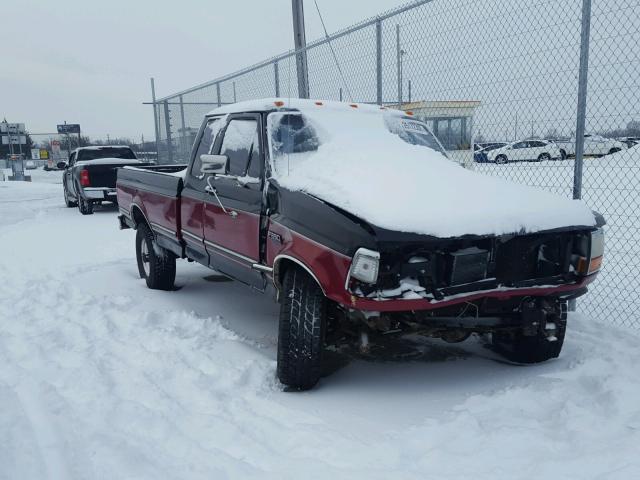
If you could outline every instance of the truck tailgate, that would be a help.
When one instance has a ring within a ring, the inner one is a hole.
[[[186,165],[172,165],[135,168],[118,168],[117,173],[117,190],[118,202],[121,212],[126,216],[134,220],[134,208],[139,209],[154,232],[174,240],[180,240],[180,196],[183,186],[183,178],[173,173],[185,169]]]

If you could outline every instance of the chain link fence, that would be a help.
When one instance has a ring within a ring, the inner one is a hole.
[[[579,301],[577,309],[619,325],[640,327],[640,282],[637,271],[640,266],[640,53],[640,0],[599,0],[595,2],[575,0],[421,0],[395,9],[309,44],[306,49],[310,97],[400,106],[426,121],[454,157],[469,168],[572,197],[575,179],[581,180],[583,200],[608,219],[606,264],[590,294]],[[219,105],[265,97],[298,97],[296,52],[288,52],[235,73],[157,100],[154,106],[159,161],[176,164],[186,161],[204,114]],[[586,115],[579,115],[581,67],[586,88]],[[581,118],[587,136],[576,134]],[[582,163],[582,175],[574,177],[576,163]],[[580,149],[585,150],[583,162],[574,158]]]

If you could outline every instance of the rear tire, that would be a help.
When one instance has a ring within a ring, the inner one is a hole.
[[[568,157],[566,151],[563,149],[561,149],[560,152],[560,156],[561,160],[566,160]]]
[[[279,324],[277,373],[282,383],[296,390],[308,390],[316,385],[321,375],[322,359],[325,340],[327,301],[320,287],[310,275],[299,267],[292,266],[285,273],[283,284]]]
[[[86,200],[79,196],[77,204],[79,211],[82,215],[90,215],[94,213],[93,204],[91,201]]]
[[[559,356],[562,349],[565,336],[567,320],[566,310],[564,308],[561,314],[555,318],[547,319],[555,324],[556,328],[552,335],[545,330],[545,326],[541,326],[536,334],[532,336],[527,336],[520,330],[513,332],[496,332],[492,333],[492,343],[495,351],[511,362],[526,364],[531,364],[540,363]]]
[[[543,153],[539,155],[538,160],[539,162],[544,161],[551,160],[551,158],[550,154],[546,153]]]
[[[497,164],[506,164],[508,161],[507,157],[504,155],[500,155],[496,157],[495,162]]]
[[[136,236],[136,255],[139,274],[141,278],[145,279],[148,288],[159,290],[172,290],[174,287],[176,271],[176,258],[173,253],[159,246],[155,243],[154,234],[148,226],[144,223],[138,225]]]

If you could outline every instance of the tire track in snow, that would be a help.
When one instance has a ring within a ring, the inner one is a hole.
[[[29,378],[23,378],[14,390],[18,397],[30,424],[39,449],[40,455],[47,472],[47,478],[53,480],[63,480],[72,478],[69,471],[65,457],[60,448],[61,444],[49,418],[50,416],[41,400],[44,393],[35,381]]]

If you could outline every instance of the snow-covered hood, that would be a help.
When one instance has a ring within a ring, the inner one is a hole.
[[[280,185],[291,190],[305,192],[345,210],[371,224],[389,230],[421,234],[444,238],[472,235],[527,233],[570,227],[592,227],[596,225],[594,214],[583,202],[562,197],[545,191],[464,169],[434,150],[406,143],[384,128],[383,114],[351,116],[337,115],[330,111],[304,111],[320,134],[321,142],[317,151],[285,156],[276,161],[273,175]]]

